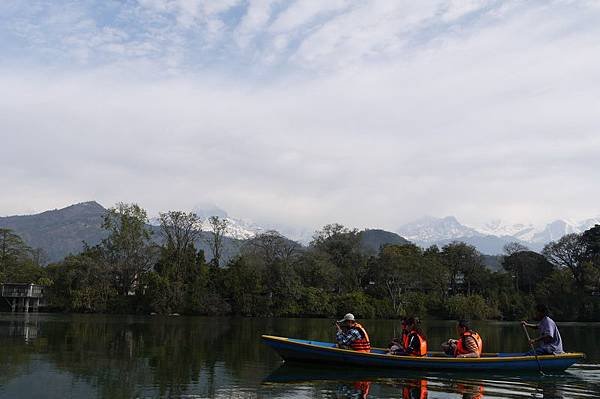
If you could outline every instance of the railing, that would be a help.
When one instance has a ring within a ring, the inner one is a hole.
[[[31,285],[20,285],[18,286],[10,284],[3,284],[1,288],[0,295],[1,297],[14,298],[28,298],[42,298],[44,295],[44,286],[29,284]]]

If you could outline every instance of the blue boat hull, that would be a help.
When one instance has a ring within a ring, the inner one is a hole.
[[[387,355],[380,349],[375,349],[370,353],[364,353],[336,348],[334,343],[284,338],[285,337],[262,336],[263,342],[275,350],[286,361],[308,362],[316,364],[339,364],[373,368],[385,368],[427,370],[442,370],[497,371],[501,370],[512,371],[527,370],[538,371],[538,365],[535,357],[515,354],[498,354],[476,358],[464,358],[460,359],[441,356],[416,357]],[[558,371],[566,369],[585,357],[584,353],[567,353],[559,355],[538,356],[543,370],[551,370]]]

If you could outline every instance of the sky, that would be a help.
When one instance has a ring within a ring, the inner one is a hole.
[[[203,204],[214,204],[231,214],[258,222],[313,228],[334,222],[356,227],[394,228],[425,215],[455,215],[460,221],[476,225],[498,218],[514,222],[541,223],[558,218],[583,219],[600,214],[600,1],[545,1],[185,0],[1,0],[0,5],[0,215],[33,213],[93,199],[108,207],[120,201],[140,203],[152,215],[165,210],[189,210]]]

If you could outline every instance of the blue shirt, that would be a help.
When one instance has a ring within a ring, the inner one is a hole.
[[[538,323],[538,329],[541,336],[549,336],[552,338],[550,342],[547,343],[542,340],[540,343],[539,347],[549,353],[557,354],[564,353],[563,349],[562,340],[558,329],[555,323],[552,319],[546,316]]]

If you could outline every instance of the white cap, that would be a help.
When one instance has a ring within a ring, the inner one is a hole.
[[[353,314],[349,313],[343,317],[343,319],[337,321],[340,323],[342,323],[346,321],[355,321],[355,318]]]

